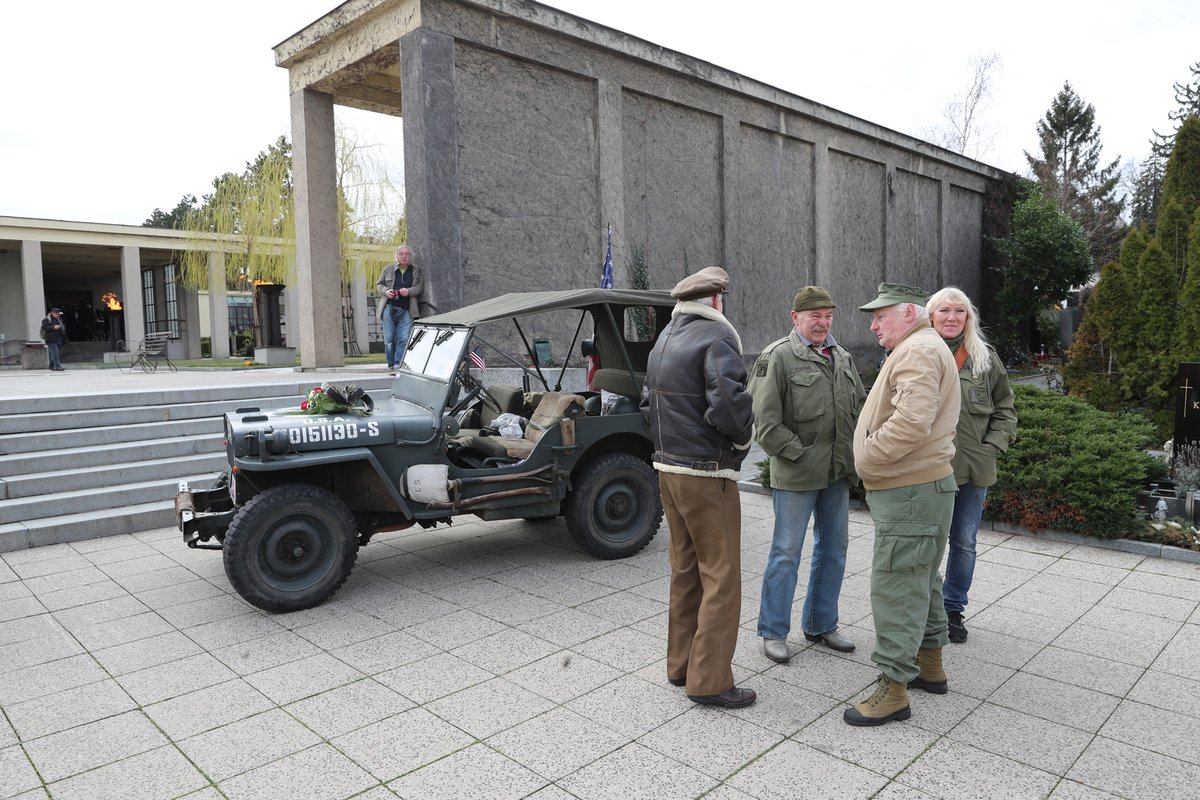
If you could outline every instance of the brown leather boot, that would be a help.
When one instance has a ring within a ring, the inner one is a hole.
[[[946,694],[948,690],[948,679],[943,667],[941,648],[920,648],[916,659],[916,663],[920,670],[920,674],[906,685],[908,689],[920,689],[932,694]]]
[[[878,726],[894,720],[906,720],[912,716],[905,684],[893,680],[885,675],[881,675],[874,693],[870,698],[845,710],[843,717],[845,722],[854,726]]]

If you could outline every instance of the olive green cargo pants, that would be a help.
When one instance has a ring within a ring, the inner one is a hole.
[[[933,482],[866,493],[866,500],[876,527],[871,584],[871,600],[876,636],[872,659],[887,677],[905,684],[919,675],[915,660],[920,647],[941,648],[948,643],[947,622],[942,593],[942,578],[939,569],[947,544],[957,488],[953,475]]]

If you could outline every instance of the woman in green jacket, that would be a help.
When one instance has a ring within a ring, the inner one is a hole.
[[[954,287],[947,287],[930,296],[926,305],[932,326],[948,345],[958,366],[961,391],[961,409],[956,431],[953,467],[958,489],[948,544],[948,557],[943,588],[944,603],[948,618],[950,642],[966,642],[967,632],[962,617],[966,605],[975,567],[977,534],[988,489],[997,479],[997,459],[1015,439],[1017,422],[1013,395],[1005,369],[994,349],[987,344],[979,328],[977,311],[965,293]]]

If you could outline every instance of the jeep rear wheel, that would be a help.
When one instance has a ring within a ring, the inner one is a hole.
[[[663,515],[656,474],[647,463],[630,454],[614,453],[602,456],[582,468],[572,479],[573,489],[564,502],[564,514],[568,530],[578,545],[588,553],[606,559],[627,557],[643,549],[656,534]]]
[[[292,484],[269,489],[253,497],[235,516],[228,529],[223,548],[224,567],[230,583],[240,596],[257,607],[272,612],[294,611],[316,606],[334,593],[346,580],[357,557],[358,536],[353,516],[342,500],[326,490],[304,484]]]

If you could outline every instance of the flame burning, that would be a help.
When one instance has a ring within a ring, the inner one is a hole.
[[[275,284],[271,281],[267,281],[256,279],[251,284],[256,287],[258,286],[271,285]]]
[[[124,308],[118,299],[116,294],[112,292],[108,292],[103,295],[101,299],[108,310],[115,311],[119,311]]]

